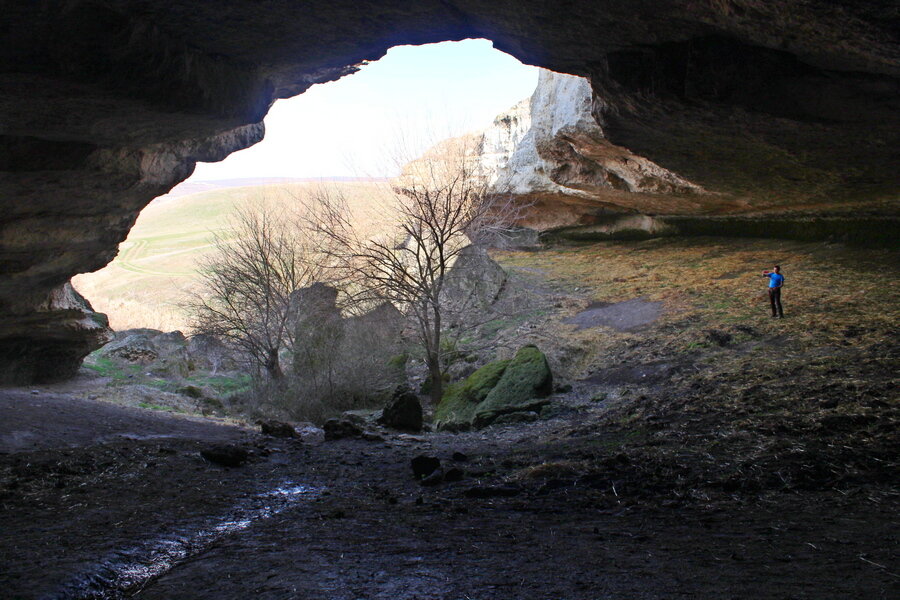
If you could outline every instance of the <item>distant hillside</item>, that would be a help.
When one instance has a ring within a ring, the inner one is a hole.
[[[136,327],[151,327],[165,330],[186,329],[187,321],[178,306],[187,290],[196,282],[198,265],[214,250],[212,243],[214,232],[227,231],[230,217],[236,207],[262,200],[274,203],[285,211],[298,210],[299,200],[305,193],[324,186],[344,194],[357,216],[357,221],[371,226],[383,221],[384,215],[379,199],[384,197],[386,189],[383,183],[376,181],[316,181],[312,182],[294,182],[236,187],[224,185],[211,190],[185,195],[169,195],[151,203],[140,215],[126,240],[120,245],[118,256],[106,267],[96,272],[77,276],[72,280],[75,287],[90,300],[96,310],[108,314],[112,327],[118,330]]]
[[[353,177],[305,178],[271,177],[257,177],[253,178],[243,178],[207,181],[186,181],[176,186],[166,194],[155,199],[152,203],[161,203],[176,198],[225,188],[246,187],[254,187],[274,185],[287,185],[305,183],[382,183],[386,179]]]

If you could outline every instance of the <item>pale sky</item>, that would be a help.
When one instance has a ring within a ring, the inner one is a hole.
[[[400,136],[411,137],[418,152],[437,140],[488,126],[495,116],[531,94],[537,84],[538,68],[522,65],[518,60],[493,48],[490,41],[481,39],[425,45],[393,47],[381,60],[362,67],[360,71],[337,81],[314,86],[300,96],[278,101],[265,119],[266,139],[250,148],[233,154],[220,163],[199,163],[190,181],[261,177],[325,178],[334,176],[373,177],[392,176],[394,163],[385,157],[396,145]]]

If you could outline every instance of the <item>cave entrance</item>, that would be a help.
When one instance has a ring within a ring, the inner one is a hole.
[[[395,157],[388,156],[402,137],[404,156],[416,156],[438,141],[487,127],[496,116],[533,93],[539,71],[496,49],[485,38],[414,46],[395,46],[380,60],[363,64],[358,71],[333,82],[315,85],[303,94],[276,102],[265,119],[266,133],[264,140],[217,163],[198,163],[194,175],[145,207],[114,261],[97,272],[76,276],[72,282],[97,310],[108,315],[114,331],[144,327],[168,331],[189,328],[178,298],[196,276],[197,266],[211,249],[211,232],[223,226],[234,208],[263,194],[279,196],[283,188],[326,181],[361,186],[397,175]]]

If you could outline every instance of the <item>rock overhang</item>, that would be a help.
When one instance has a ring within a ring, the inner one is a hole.
[[[203,3],[155,0],[45,0],[3,3],[5,42],[0,49],[0,306],[9,322],[26,322],[75,274],[99,268],[111,260],[139,212],[148,202],[190,175],[196,161],[215,161],[262,138],[262,118],[275,100],[301,93],[311,85],[341,77],[395,45],[483,37],[524,62],[589,78],[596,96],[593,113],[608,139],[749,210],[858,211],[879,217],[896,216],[900,138],[900,52],[891,2],[876,0],[850,5],[779,0],[587,2],[490,1],[358,2],[346,0],[301,3],[278,0],[261,5],[230,0]],[[12,329],[0,327],[0,346],[11,342]],[[97,341],[97,332],[86,330],[82,350]],[[36,330],[34,344],[56,343]]]

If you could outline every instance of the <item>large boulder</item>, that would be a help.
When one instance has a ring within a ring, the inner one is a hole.
[[[402,368],[395,368],[392,357],[397,355],[400,337],[404,322],[402,313],[390,303],[383,303],[362,314],[344,317],[338,303],[338,290],[322,283],[317,283],[294,292],[291,301],[291,313],[294,341],[293,370],[301,385],[313,396],[330,396],[339,393],[350,396],[362,396],[377,392],[387,397],[395,387],[403,382],[405,374]]]
[[[296,291],[291,296],[291,315],[293,319],[294,335],[294,353],[293,366],[295,373],[306,374],[331,371],[337,366],[344,338],[345,327],[340,310],[337,305],[338,290],[318,282],[310,286]]]
[[[186,350],[190,363],[195,369],[209,371],[211,375],[215,375],[220,371],[232,371],[238,368],[238,362],[235,356],[219,338],[208,334],[198,334],[193,336],[188,340]]]
[[[518,412],[535,412],[547,403],[546,398],[552,393],[553,385],[552,374],[545,355],[535,346],[530,345],[521,348],[504,371],[502,377],[475,411],[473,426],[478,427],[488,425],[502,415]]]
[[[529,345],[520,349],[513,359],[490,362],[463,381],[449,386],[435,412],[435,425],[441,430],[460,430],[485,427],[504,415],[522,412],[536,412],[547,403],[546,399],[552,392],[552,374],[544,354],[536,346]]]
[[[99,355],[122,363],[147,366],[147,370],[161,376],[183,377],[189,375],[191,368],[191,363],[187,349],[188,343],[181,331],[165,332],[144,328],[117,331],[113,341],[105,346],[99,351]]]
[[[510,361],[505,359],[489,363],[481,368],[464,380],[447,387],[441,401],[435,410],[434,421],[436,427],[441,430],[458,431],[471,428],[478,405],[483,402],[490,392],[499,381]]]
[[[497,300],[507,280],[506,273],[499,264],[492,259],[484,248],[474,245],[469,245],[459,251],[455,261],[448,272],[442,290],[442,300],[454,318],[465,318],[471,315],[471,311],[484,310]]]
[[[392,398],[385,407],[377,421],[381,425],[395,429],[418,432],[422,430],[423,422],[423,413],[421,404],[417,395],[404,386],[397,388]]]
[[[159,350],[153,342],[153,338],[162,333],[156,330],[144,329],[136,329],[117,332],[113,341],[105,346],[100,351],[100,355],[125,362],[135,364],[148,365],[157,359],[160,354]]]

